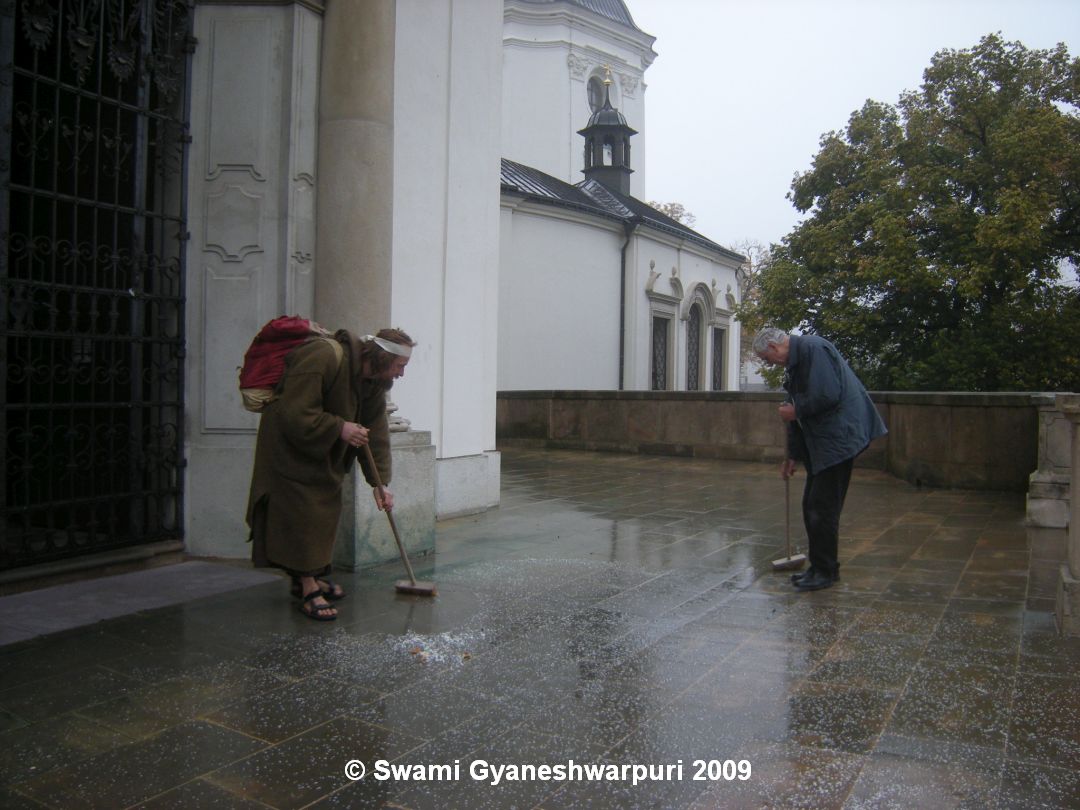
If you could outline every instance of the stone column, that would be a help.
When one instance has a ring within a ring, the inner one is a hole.
[[[1062,566],[1059,581],[1056,610],[1059,629],[1063,635],[1072,636],[1080,635],[1080,475],[1075,474],[1080,468],[1080,394],[1066,394],[1056,396],[1056,406],[1071,423],[1071,471],[1069,521],[1066,538],[1066,564]]]
[[[315,311],[315,319],[329,328],[347,328],[364,335],[389,325],[391,310],[394,78],[396,0],[349,0],[327,3],[324,19],[320,84]]]
[[[347,328],[358,334],[374,333],[380,328],[392,326],[394,151],[396,0],[329,0],[324,17],[320,87],[315,319],[328,328]],[[396,523],[410,554],[426,553],[434,549],[434,450],[429,432],[409,430],[391,433]],[[349,570],[396,559],[398,554],[386,516],[375,508],[370,488],[356,467],[343,490],[343,508],[334,560],[336,566]]]
[[[1040,394],[1035,396],[1039,410],[1038,467],[1030,476],[1027,498],[1027,525],[1042,528],[1065,528],[1068,524],[1072,444],[1072,424],[1057,407],[1054,394]]]

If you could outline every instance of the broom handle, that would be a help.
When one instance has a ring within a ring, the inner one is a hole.
[[[785,478],[785,532],[787,552],[789,559],[792,555],[790,527],[790,478]]]
[[[392,514],[391,510],[388,508],[383,510],[386,514],[396,543],[401,557],[412,585],[416,586],[417,582],[415,577],[407,554],[401,539]],[[383,487],[379,473],[369,446],[365,443],[363,446],[369,466],[378,488]]]

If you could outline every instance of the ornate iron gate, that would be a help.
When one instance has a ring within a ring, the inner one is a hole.
[[[5,443],[0,570],[182,536],[182,431],[183,410],[185,194],[188,76],[190,68],[192,8],[191,0],[0,0],[0,248],[0,396],[0,431]]]

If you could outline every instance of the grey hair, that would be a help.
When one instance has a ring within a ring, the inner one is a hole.
[[[790,336],[786,332],[778,328],[772,326],[763,328],[755,335],[752,345],[753,352],[759,356],[768,349],[769,344],[781,345]]]

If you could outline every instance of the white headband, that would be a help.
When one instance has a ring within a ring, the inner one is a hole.
[[[411,357],[411,347],[410,346],[389,341],[372,335],[365,335],[360,339],[364,342],[373,342],[384,350],[392,354],[408,358]]]

